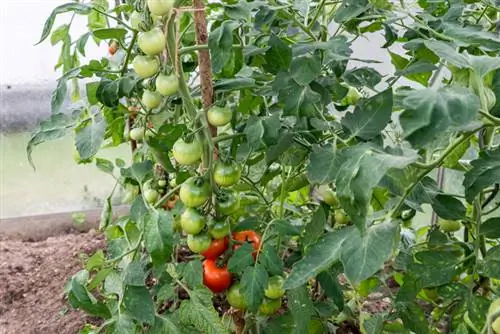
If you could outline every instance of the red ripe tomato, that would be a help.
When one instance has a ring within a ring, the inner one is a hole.
[[[253,252],[253,257],[255,258],[260,248],[261,243],[261,239],[260,235],[256,232],[252,230],[245,230],[247,231],[242,231],[233,233],[233,239],[242,243],[246,242],[250,242],[255,250],[255,252]],[[241,244],[235,244],[233,247],[234,251],[235,250],[241,246]]]
[[[112,41],[109,46],[108,50],[110,55],[114,55],[118,50],[119,49],[119,45],[116,41]]]
[[[215,259],[222,254],[227,250],[229,244],[229,240],[228,237],[224,237],[226,238],[218,239],[213,239],[211,243],[209,248],[205,251],[201,253],[205,258],[210,259]]]
[[[204,283],[211,291],[215,293],[219,293],[224,291],[230,287],[232,280],[231,274],[229,272],[226,265],[220,269],[214,259],[206,259],[203,263],[203,279]]]

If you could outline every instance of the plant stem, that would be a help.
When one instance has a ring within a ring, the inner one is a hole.
[[[204,50],[208,50],[209,48],[208,44],[200,44],[196,45],[183,47],[179,49],[179,52],[181,55],[189,52],[196,51]],[[242,45],[240,44],[234,44],[233,43],[232,48],[237,49],[242,48]]]
[[[236,134],[224,135],[215,137],[212,139],[214,143],[217,143],[229,140],[240,137],[246,135],[242,133],[234,133]]]
[[[119,18],[109,14],[96,8],[97,7],[91,7],[92,9],[93,10],[103,15],[116,21],[122,25],[126,28],[132,31],[137,32],[136,30],[131,27],[126,23]]]
[[[311,29],[314,25],[318,19],[318,18],[322,11],[326,3],[326,0],[322,0],[316,8],[316,12],[312,20],[309,22],[308,29]]]
[[[174,195],[177,190],[180,189],[181,185],[177,185],[177,186],[173,188],[163,196],[154,204],[154,208],[158,208],[159,207],[169,198],[173,195]]]
[[[490,114],[489,113],[482,110],[479,110],[480,114],[493,123],[494,125],[499,126],[500,126],[500,118],[494,116]]]

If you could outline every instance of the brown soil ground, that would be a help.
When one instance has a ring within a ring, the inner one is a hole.
[[[77,333],[85,323],[93,320],[83,313],[71,309],[64,298],[63,289],[68,278],[82,268],[83,259],[105,245],[104,237],[92,230],[87,233],[62,235],[35,242],[31,242],[12,240],[0,237],[0,333],[10,334],[53,333],[62,334]]]

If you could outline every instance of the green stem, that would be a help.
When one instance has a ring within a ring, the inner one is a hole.
[[[126,28],[132,31],[136,32],[136,30],[131,27],[126,23],[119,18],[118,18],[107,13],[96,8],[97,7],[92,7],[92,11],[93,10],[103,15],[116,21],[122,25]]]
[[[309,22],[308,29],[312,29],[312,28],[317,20],[318,20],[319,16],[321,13],[326,3],[326,0],[322,0],[319,4],[316,9],[316,12],[312,20]]]
[[[444,151],[440,158],[429,164],[413,164],[414,166],[425,169],[417,176],[415,181],[409,186],[405,189],[405,191],[399,201],[396,205],[391,211],[390,216],[395,216],[402,206],[406,198],[412,191],[417,184],[430,172],[437,166],[441,164],[444,160],[453,150],[479,130],[480,128],[464,134],[463,134],[453,143]]]
[[[303,32],[304,32],[310,37],[314,40],[316,40],[317,39],[315,35],[311,32],[311,30],[296,18],[295,15],[292,14],[287,11],[289,10],[284,9],[283,11],[287,17],[287,18],[292,20],[296,25],[300,27]]]
[[[209,46],[206,44],[199,44],[201,45],[196,45],[183,47],[179,49],[179,53],[182,54],[184,54],[190,52],[196,51],[209,49]],[[240,44],[234,44],[233,43],[232,48],[237,49],[242,48],[242,45]]]
[[[177,190],[180,189],[181,185],[177,185],[177,186],[173,188],[163,196],[154,204],[154,208],[158,208],[159,207],[169,198],[176,193]]]
[[[491,122],[496,126],[500,126],[500,118],[494,116],[483,110],[479,110],[480,114]]]
[[[134,31],[130,44],[126,52],[126,54],[123,65],[122,66],[121,73],[120,71],[121,76],[125,76],[130,59],[133,47],[137,39],[138,32],[136,31]]]
[[[214,144],[225,141],[232,140],[232,139],[240,137],[246,135],[242,133],[236,133],[234,134],[228,135],[224,135],[216,137],[212,139],[214,143]]]

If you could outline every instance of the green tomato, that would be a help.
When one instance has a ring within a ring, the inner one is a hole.
[[[148,0],[147,2],[147,6],[151,14],[158,16],[163,16],[170,13],[174,6],[175,2],[175,0]]]
[[[241,175],[241,167],[235,162],[227,162],[217,161],[215,164],[213,174],[214,180],[219,186],[224,187],[228,187],[233,185],[239,182]]]
[[[226,125],[231,122],[232,116],[232,112],[230,108],[226,107],[213,106],[208,110],[207,114],[207,118],[209,123],[214,126],[218,127]]]
[[[143,21],[143,17],[142,14],[136,11],[135,11],[133,12],[132,12],[129,19],[131,27],[136,30],[140,30],[140,26]]]
[[[222,239],[228,235],[230,234],[230,226],[228,222],[222,221],[214,221],[209,227],[209,234],[215,239]]]
[[[201,253],[205,251],[210,247],[212,240],[208,235],[204,233],[202,233],[195,235],[189,234],[187,237],[187,243],[188,247],[192,252],[197,253]]]
[[[434,301],[439,297],[439,295],[437,289],[438,288],[424,288],[423,291],[425,295],[429,300]]]
[[[192,207],[197,207],[202,205],[211,197],[210,183],[206,180],[201,177],[191,177],[185,181],[181,186],[179,193],[180,200],[184,203],[185,206]]]
[[[153,28],[152,30],[144,32],[139,33],[137,40],[139,48],[147,55],[152,56],[162,53],[165,48],[166,44],[166,38],[164,34],[161,29],[157,28]]]
[[[440,220],[439,223],[440,228],[445,232],[455,232],[459,230],[462,226],[460,222],[459,221],[449,220]]]
[[[147,202],[152,204],[156,202],[158,200],[159,194],[156,190],[152,189],[146,189],[143,195],[144,197]]]
[[[491,303],[489,307],[488,314],[491,315],[499,311],[500,311],[500,298],[499,298],[497,299],[496,299]]]
[[[180,138],[174,143],[173,150],[173,156],[176,161],[180,164],[185,165],[189,165],[193,164],[197,162],[201,159],[203,151],[202,144],[196,139],[191,142],[187,142]]]
[[[339,209],[335,211],[335,221],[337,224],[344,225],[350,223],[350,220],[343,210]]]
[[[161,94],[155,91],[145,90],[143,93],[142,98],[141,100],[145,107],[149,109],[153,109],[159,106],[162,100],[162,98]]]
[[[205,217],[200,214],[197,210],[193,208],[187,207],[182,214],[180,220],[182,228],[187,234],[197,234],[202,231],[206,224]]]
[[[216,199],[215,208],[218,213],[222,215],[230,215],[237,211],[240,207],[240,202],[239,195],[236,191],[232,190],[224,190],[226,191],[221,191],[217,194]]]
[[[159,71],[160,65],[159,60],[155,57],[149,56],[139,55],[134,58],[132,63],[133,69],[138,75],[140,77],[144,79],[150,77],[154,75]]]
[[[270,278],[269,278],[267,287],[265,290],[265,296],[270,299],[278,299],[282,297],[284,295],[285,291],[283,288],[284,282],[284,278],[280,276],[274,276]]]
[[[162,180],[158,180],[158,186],[162,188],[163,188],[167,185],[167,181],[164,179],[160,179]]]
[[[233,284],[227,293],[226,296],[228,302],[233,308],[243,310],[247,308],[247,304],[246,300],[244,296],[240,291],[241,285],[240,283],[235,283],[237,284]]]
[[[492,322],[491,327],[493,330],[495,334],[500,334],[500,317],[498,317]]]
[[[321,197],[322,197],[324,202],[329,205],[333,207],[337,207],[339,204],[339,202],[335,192],[327,185],[322,185],[318,187],[318,192]]]
[[[162,95],[166,96],[170,96],[175,94],[178,90],[179,85],[177,79],[175,75],[159,75],[156,79],[155,83],[157,91]]]
[[[130,139],[137,141],[141,141],[144,137],[145,134],[144,129],[145,128],[134,128],[130,130],[129,135]]]
[[[182,230],[181,222],[180,221],[180,217],[179,215],[175,215],[174,218],[172,227],[174,232],[176,232],[180,233]]]
[[[281,306],[281,299],[272,299],[264,298],[264,299],[259,307],[258,311],[260,314],[269,316],[275,314],[277,311]]]

